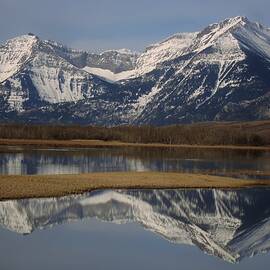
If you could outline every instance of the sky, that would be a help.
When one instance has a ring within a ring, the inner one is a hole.
[[[148,45],[159,41],[175,33],[197,31],[201,30],[209,24],[220,21],[226,18],[240,15],[246,16],[252,21],[257,21],[270,27],[270,18],[269,14],[270,6],[270,0],[163,0],[43,0],[0,0],[0,44],[10,38],[31,32],[37,35],[42,39],[51,39],[62,43],[70,47],[96,52],[108,49],[114,49],[127,48],[141,52]]]

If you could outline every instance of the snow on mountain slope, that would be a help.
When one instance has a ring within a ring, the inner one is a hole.
[[[2,119],[9,119],[10,112],[18,112],[17,119],[35,121],[41,117],[46,122],[47,116],[53,121],[63,118],[64,110],[67,121],[88,124],[105,124],[113,122],[113,124],[156,124],[160,125],[219,120],[249,120],[268,119],[270,114],[268,105],[270,78],[270,33],[269,29],[244,17],[235,17],[210,25],[200,32],[177,34],[149,47],[140,55],[124,49],[106,51],[99,54],[70,49],[54,41],[43,41],[31,35],[13,39],[0,49],[0,101],[5,113]],[[72,103],[71,110],[63,107],[66,102]],[[113,120],[107,122],[108,117]]]
[[[220,23],[212,24],[201,32],[187,33],[182,33],[176,34],[160,42],[150,46],[134,62],[135,68],[130,70],[127,74],[123,73],[120,78],[115,75],[110,73],[106,70],[99,70],[91,69],[92,73],[108,79],[112,81],[139,77],[154,70],[160,64],[177,58],[183,55],[196,52],[199,53],[210,47],[214,47],[219,51],[218,60],[220,57],[230,60],[240,61],[244,59],[245,55],[241,49],[241,45],[246,45],[249,40],[249,46],[264,52],[264,56],[269,56],[270,37],[269,30],[258,24],[249,22],[247,18],[239,16],[234,18],[227,19]]]
[[[0,83],[4,81],[18,72],[22,67],[30,58],[32,54],[32,50],[38,41],[37,37],[28,35],[24,35],[19,37],[8,40],[4,45],[0,46]]]
[[[197,52],[201,52],[207,48],[210,47],[215,44],[216,41],[221,37],[227,34],[232,32],[236,28],[245,26],[246,22],[246,18],[238,16],[240,17],[231,18],[227,19],[219,23],[215,23],[210,25],[200,32],[198,34],[196,38],[193,42],[191,46],[187,49],[188,52],[193,51]],[[221,43],[220,45],[226,48],[229,44],[230,43],[223,44]]]
[[[0,76],[3,80],[2,84],[6,89],[4,93],[11,110],[15,110],[19,112],[24,110],[24,104],[28,101],[31,105],[35,102],[47,102],[52,104],[56,104],[66,102],[76,102],[83,99],[88,98],[92,95],[92,90],[98,92],[100,84],[100,90],[103,86],[102,81],[98,82],[95,89],[94,84],[95,77],[75,65],[74,61],[79,65],[79,59],[83,53],[74,50],[68,49],[59,44],[41,40],[33,35],[26,35],[11,40],[7,43],[9,49],[14,48],[16,52],[10,53],[7,52],[6,46],[0,52],[0,59],[2,59],[3,64],[0,71]],[[7,64],[7,59],[12,64]]]
[[[122,49],[118,50],[108,50],[103,52],[99,54],[88,54],[88,56],[86,66],[96,68],[108,69],[109,70],[116,74],[121,72],[130,70],[134,69],[135,66],[139,55],[139,53],[130,51],[131,50],[125,49]]]
[[[97,68],[91,67],[87,67],[87,66],[83,68],[83,70],[89,72],[87,73],[93,74],[100,77],[101,78],[108,81],[109,82],[115,82],[131,78],[134,74],[134,70],[130,70],[124,71],[117,73],[115,73],[107,69]]]
[[[39,52],[35,57],[31,63],[29,67],[30,73],[30,77],[34,86],[37,90],[41,99],[48,102],[53,103],[76,101],[83,99],[83,91],[84,87],[87,87],[87,73],[76,68],[64,60],[52,54],[42,53],[44,52]]]
[[[263,26],[258,23],[249,22],[246,18],[245,20],[246,22],[245,27],[237,28],[233,33],[233,34],[237,39],[240,43],[243,46],[247,49],[260,55],[267,60],[270,61],[270,31]]]
[[[158,96],[162,89],[168,89],[167,85],[171,82],[175,81],[177,77],[180,78],[178,87],[186,81],[188,81],[193,74],[200,78],[200,69],[203,64],[214,64],[218,65],[218,76],[216,84],[212,87],[209,99],[215,94],[221,84],[226,78],[226,76],[237,62],[243,61],[246,57],[245,53],[241,49],[238,41],[235,39],[230,31],[243,21],[241,17],[237,18],[230,19],[218,24],[214,24],[209,26],[199,33],[188,34],[189,40],[188,38],[187,46],[182,46],[179,51],[175,51],[175,53],[170,55],[170,60],[172,60],[178,57],[179,61],[170,65],[170,61],[168,65],[167,64],[170,73],[172,68],[174,68],[174,74],[172,79],[171,75],[166,81],[167,74],[166,70],[160,79],[150,91],[150,92],[138,98],[134,105],[134,109],[139,112],[136,117],[139,118],[148,104],[154,101],[155,103],[155,96]],[[198,98],[205,93],[205,87],[200,83],[193,92],[188,94],[189,95],[188,100],[193,102]],[[204,99],[201,103],[196,105],[199,107],[208,100]],[[159,57],[160,61],[164,62],[162,57]],[[207,51],[205,50],[211,47],[211,51]],[[204,85],[205,80],[201,81]],[[170,42],[169,45],[174,44]]]
[[[82,69],[86,71],[110,82],[116,82],[122,80],[128,79],[133,76],[134,76],[135,72],[134,68],[135,68],[137,60],[139,56],[139,53],[131,51],[127,49],[122,49],[118,50],[111,50],[105,51],[99,54],[89,54],[84,67]]]
[[[188,51],[202,52],[204,50],[212,46],[217,46],[222,50],[226,50],[223,52],[228,54],[233,53],[243,46],[251,50],[255,50],[256,52],[261,53],[262,57],[266,57],[269,58],[270,54],[270,34],[267,28],[264,27],[258,23],[251,22],[245,17],[238,16],[238,17],[226,19],[220,23],[216,23],[209,26],[199,33],[192,46],[188,48]],[[225,39],[225,42],[222,40]]]
[[[136,66],[134,73],[134,76],[139,76],[152,71],[157,67],[157,65],[166,61],[172,60],[181,55],[183,50],[187,48],[191,45],[194,38],[196,37],[197,33],[179,33],[159,43],[149,46],[142,55],[138,58]]]
[[[109,70],[97,68],[89,67],[85,67],[84,70],[88,71],[88,72],[99,76],[113,82],[126,79],[135,78],[143,75],[150,72],[156,68],[160,64],[167,61],[172,60],[180,56],[183,50],[191,45],[192,41],[197,33],[180,33],[174,35],[163,41],[159,43],[154,44],[146,48],[145,52],[140,55],[137,54],[137,58],[134,57],[133,65],[133,69],[116,73]],[[126,53],[131,55],[135,53],[128,51],[124,50],[120,50],[117,52]],[[103,55],[109,52],[115,52],[113,51],[109,51],[101,54]]]
[[[269,201],[269,189],[260,190],[250,189],[233,191],[193,189],[195,190],[138,190],[98,191],[87,194],[70,196],[59,198],[21,200],[0,202],[0,222],[2,226],[18,233],[30,233],[37,229],[44,229],[62,223],[85,218],[95,217],[101,220],[120,224],[128,222],[135,222],[142,225],[146,229],[158,234],[175,243],[195,245],[205,252],[231,262],[236,262],[260,252],[267,252],[270,247],[270,234],[268,205]]]
[[[268,49],[270,45],[269,36],[269,31],[259,24],[250,22],[244,17],[235,17],[209,26],[195,36],[192,40],[192,44],[182,50],[179,56],[175,60],[167,62],[155,69],[160,73],[159,78],[151,88],[134,102],[134,121],[137,123],[146,123],[159,124],[163,122],[171,123],[195,121],[201,121],[212,120],[219,118],[218,109],[214,110],[218,105],[223,106],[227,103],[239,98],[257,98],[261,95],[267,94],[268,85],[267,76],[270,69],[262,62],[268,59]],[[252,69],[255,60],[259,67],[260,74]],[[241,89],[247,88],[245,92],[240,92]],[[154,119],[157,114],[160,119]],[[208,105],[212,108],[205,109]]]
[[[5,45],[0,48],[0,82],[5,86],[4,95],[11,109],[20,112],[24,110],[24,104],[29,101],[32,104],[31,97],[33,92],[36,99],[45,102],[56,104],[66,102],[75,102],[92,96],[92,90],[97,92],[99,89],[93,89],[93,78],[92,74],[112,82],[127,78],[130,72],[128,69],[133,68],[135,62],[137,58],[138,54],[125,49],[106,51],[100,54],[95,54],[71,49],[59,43],[47,40],[43,41],[31,34],[9,40]],[[98,87],[102,90],[103,84],[101,80]]]

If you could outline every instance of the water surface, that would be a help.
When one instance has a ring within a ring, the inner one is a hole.
[[[0,237],[1,241],[0,250],[0,268],[5,269],[107,269],[217,269],[266,269],[270,262],[270,257],[268,253],[270,246],[270,189],[216,190],[197,189],[183,190],[107,190],[59,198],[14,200],[0,202]]]
[[[134,171],[193,172],[209,172],[222,175],[234,172],[241,172],[241,178],[250,177],[263,177],[262,173],[268,173],[270,176],[270,152],[265,151],[243,150],[193,149],[183,148],[177,149],[124,147],[118,148],[95,148],[77,149],[73,148],[53,149],[28,148],[12,147],[0,147],[0,174],[75,174],[93,172]]]

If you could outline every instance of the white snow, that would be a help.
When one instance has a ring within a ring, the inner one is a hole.
[[[105,80],[110,82],[114,82],[131,78],[134,74],[134,70],[123,71],[123,72],[118,73],[114,73],[111,71],[107,69],[98,68],[90,67],[84,67],[83,70],[91,74],[92,74],[96,75]]]
[[[32,65],[31,72],[30,76],[34,85],[38,91],[41,99],[47,101],[51,103],[55,103],[73,101],[77,101],[83,98],[82,87],[84,82],[85,76],[84,72],[77,69],[72,66],[65,61],[58,58],[52,55],[43,53],[39,53],[35,58]]]
[[[189,96],[188,100],[189,102],[193,100],[194,99],[195,99],[201,95],[204,91],[204,84],[207,78],[208,77],[204,77],[204,78],[201,85]]]
[[[246,17],[234,17],[236,18],[227,19],[220,23],[211,25],[199,33],[189,34],[187,39],[181,39],[173,38],[149,48],[139,59],[136,75],[141,75],[150,71],[160,63],[169,59],[171,60],[179,56],[189,54],[195,55],[187,61],[179,62],[176,67],[174,76],[180,75],[187,79],[197,71],[192,69],[192,66],[204,64],[217,65],[219,70],[218,77],[215,85],[207,98],[201,101],[197,106],[197,108],[209,101],[219,90],[219,89],[228,85],[235,88],[239,87],[239,81],[228,79],[230,73],[240,61],[245,60],[246,55],[242,48],[244,46],[250,50],[254,50],[265,58],[270,60],[270,35],[269,30],[258,24],[249,22]],[[165,88],[168,81],[161,83],[157,82],[150,92],[139,97],[133,107],[140,112],[142,108],[146,107],[148,103],[152,101],[153,97]],[[187,98],[188,102],[192,102],[205,92],[204,79],[201,85]],[[211,48],[211,52],[205,50]],[[180,88],[181,81],[177,85]],[[146,61],[142,60],[146,57]],[[149,54],[148,59],[146,56]]]
[[[19,94],[13,91],[12,91],[8,99],[8,103],[9,103],[11,109],[17,111],[23,111],[23,103],[24,99],[23,99],[22,95]]]
[[[265,28],[257,23],[255,23],[249,22],[245,27],[237,28],[234,32],[235,35],[239,42],[248,49],[255,52],[260,54],[263,57],[269,61],[270,61],[270,33],[267,28]]]
[[[155,95],[159,93],[160,89],[159,90],[158,86],[154,86],[148,94],[143,95],[139,97],[137,101],[134,105],[134,109],[138,112],[137,113],[142,111],[145,106],[153,99]]]
[[[158,64],[166,61],[171,60],[181,55],[184,49],[188,47],[192,44],[193,39],[196,37],[197,33],[181,33],[173,36],[161,42],[148,47],[144,53],[138,58],[135,72],[135,76],[139,76],[150,72],[156,68]]]
[[[17,78],[10,78],[9,81],[11,85],[11,90],[7,100],[10,107],[10,110],[15,111],[22,112],[23,110],[23,103],[27,98],[22,89],[21,81]]]
[[[192,41],[197,33],[180,33],[182,34],[177,34],[159,43],[150,46],[141,54],[137,60],[136,66],[134,70],[125,71],[120,73],[113,73],[112,71],[104,69],[89,67],[83,68],[88,72],[97,75],[106,80],[113,82],[126,79],[135,78],[143,75],[150,72],[156,68],[160,64],[166,61],[172,60],[181,55],[184,49],[191,45]],[[130,51],[120,50],[117,52],[126,53],[133,53]],[[101,53],[104,54],[105,52]]]
[[[236,18],[227,19],[220,23],[213,24],[209,26],[201,32],[198,35],[198,37],[194,44],[191,48],[193,51],[200,52],[211,46],[221,37],[227,34],[229,32],[227,31],[232,31],[235,27],[240,26],[244,26],[246,23],[246,18],[242,17],[234,17]],[[226,48],[226,46],[231,46],[229,42],[225,43],[221,45]]]
[[[238,16],[238,17],[227,19],[222,22],[211,25],[204,30],[198,34],[198,38],[194,41],[194,45],[190,49],[197,52],[201,52],[207,48],[213,46],[217,46],[219,43],[219,47],[222,51],[225,56],[231,53],[235,54],[238,50],[243,54],[241,50],[241,46],[245,46],[245,47],[255,51],[261,53],[261,55],[270,59],[270,33],[268,29],[257,23],[250,22],[247,18]]]
[[[37,37],[28,35],[24,35],[19,37],[8,40],[4,45],[0,46],[0,83],[4,81],[18,72],[24,63],[28,61],[32,53],[32,48],[38,41]]]

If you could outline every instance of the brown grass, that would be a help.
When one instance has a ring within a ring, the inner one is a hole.
[[[17,176],[0,176],[0,200],[11,199],[61,196],[71,194],[77,194],[98,189],[133,189],[138,188],[142,189],[181,188],[240,188],[258,186],[270,186],[270,181],[254,180],[243,180],[226,177],[213,176],[196,174],[167,173],[151,172],[117,172],[115,173],[95,173],[76,175],[71,175]]]
[[[186,148],[209,149],[225,149],[246,150],[255,150],[270,151],[270,146],[247,146],[225,145],[191,145],[181,144],[183,145],[175,144],[149,143],[128,143],[117,141],[88,140],[45,140],[23,139],[0,139],[0,145],[5,146],[24,146],[53,147],[57,148],[58,147],[75,147],[79,148],[90,147],[153,147],[158,148],[156,147],[167,148]]]

